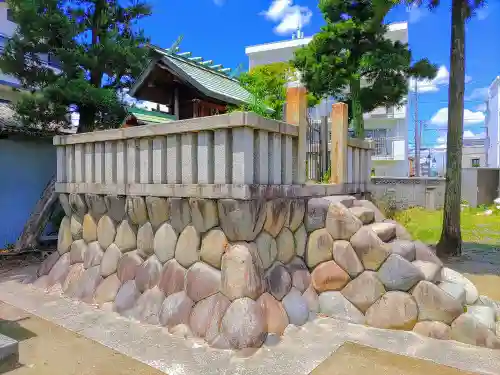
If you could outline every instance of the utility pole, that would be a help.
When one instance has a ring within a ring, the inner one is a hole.
[[[418,177],[420,176],[420,154],[421,140],[420,123],[418,117],[418,82],[416,78],[415,80],[414,89],[415,93],[414,114],[414,121],[415,131],[414,135],[415,153],[415,176]]]

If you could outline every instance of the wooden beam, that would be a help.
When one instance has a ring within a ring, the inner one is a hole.
[[[347,140],[348,136],[348,106],[344,103],[336,103],[332,105],[331,118],[331,183],[338,184],[347,183],[347,173],[348,167],[347,163],[348,159],[348,144]]]

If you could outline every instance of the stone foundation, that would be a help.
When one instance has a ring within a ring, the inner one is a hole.
[[[380,328],[409,330],[438,339],[452,339],[470,344],[500,349],[500,306],[484,297],[479,297],[475,286],[462,275],[443,266],[432,250],[419,241],[412,241],[407,231],[397,223],[386,219],[371,202],[348,196],[333,196],[321,198],[258,200],[162,198],[158,197],[124,197],[83,194],[60,194],[60,200],[66,214],[60,226],[58,248],[40,267],[35,285],[47,290],[60,290],[66,295],[146,323],[165,326],[174,335],[202,337],[210,346],[223,349],[239,349],[277,342],[289,324],[302,325],[319,314]]]

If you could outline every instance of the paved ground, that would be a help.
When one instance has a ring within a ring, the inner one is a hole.
[[[115,314],[101,311],[89,305],[53,294],[45,294],[29,285],[24,285],[19,282],[34,271],[25,267],[0,276],[0,300],[27,312],[110,348],[120,353],[171,375],[218,374],[273,375],[308,374],[334,353],[337,363],[329,373],[343,375],[340,371],[342,363],[352,361],[356,351],[346,352],[344,344],[350,342],[375,348],[395,354],[404,355],[475,373],[500,375],[500,352],[449,341],[445,342],[421,337],[410,332],[380,330],[326,318],[317,319],[301,327],[293,327],[287,331],[281,343],[274,348],[263,348],[247,358],[241,353],[237,354],[211,349],[197,341],[191,341],[171,336],[161,328],[130,321]],[[406,369],[392,366],[393,355],[376,351],[369,353],[364,363],[377,362],[372,371],[374,375],[383,374],[407,373]],[[433,373],[428,369],[429,364],[419,361],[422,371],[409,374]],[[73,356],[73,363],[69,358],[67,367],[76,366],[78,359]],[[98,344],[95,353],[104,353]],[[354,369],[348,374],[357,374],[359,369]]]
[[[0,374],[10,371],[8,375],[107,375],[111,374],[118,375],[154,375],[163,373],[93,341],[58,326],[45,320],[36,317],[24,311],[0,302],[0,333],[4,334],[19,341],[19,361],[5,361],[0,364]]]

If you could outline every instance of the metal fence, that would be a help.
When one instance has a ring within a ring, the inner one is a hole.
[[[329,136],[329,131],[330,127],[328,121],[328,117],[325,116],[321,117],[311,117],[309,114],[308,119],[308,126],[306,138],[307,142],[306,155],[306,174],[308,180],[320,181],[327,171],[328,170],[329,150],[328,145],[330,137]]]

